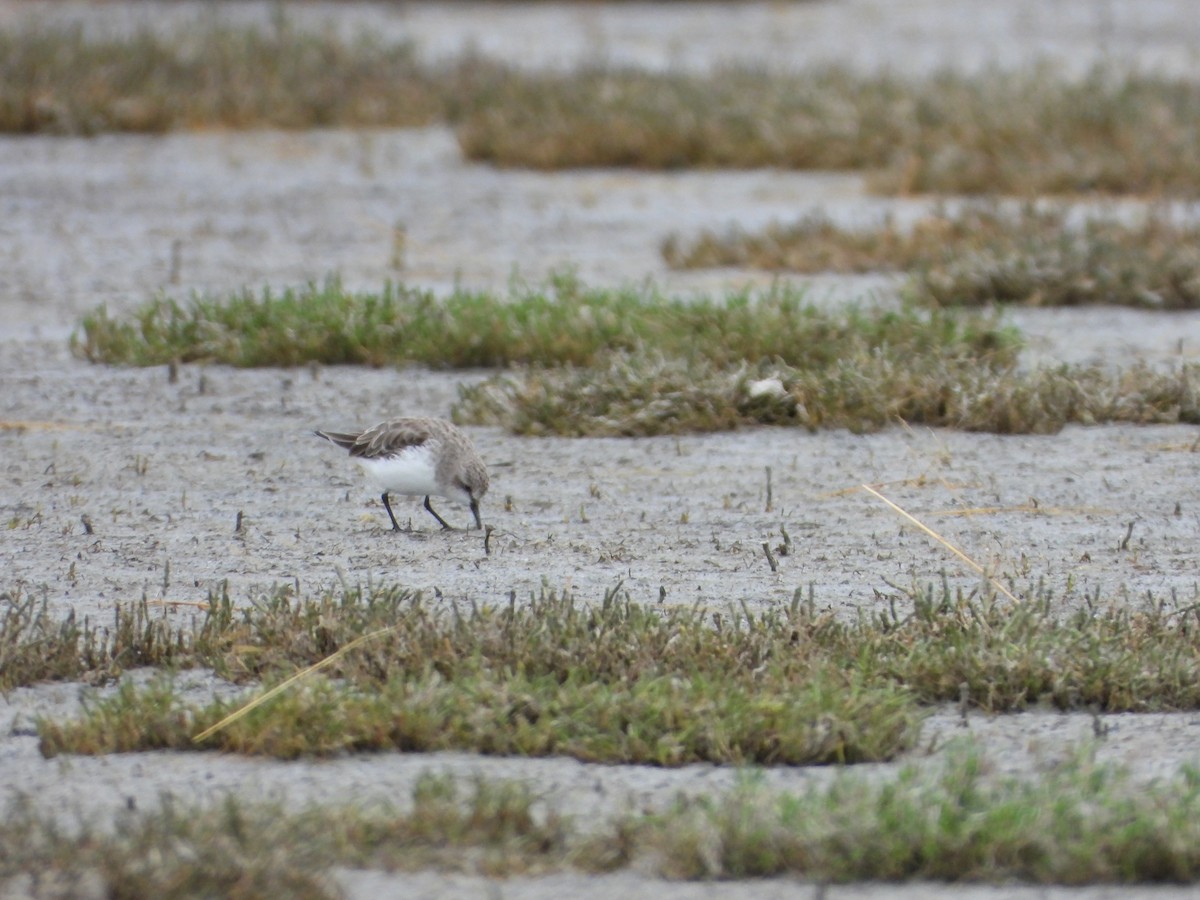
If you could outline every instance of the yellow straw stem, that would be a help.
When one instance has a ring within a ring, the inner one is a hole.
[[[946,538],[939,534],[868,484],[862,484],[861,488],[886,504],[918,528],[950,551],[962,561],[979,574],[984,577],[1002,594],[1018,605],[1021,601],[996,579],[987,573],[983,567],[977,563]]]
[[[298,672],[258,697],[239,708],[209,728],[193,736],[193,742],[200,743],[244,716],[251,711],[284,691],[300,680],[330,664],[362,644],[377,637],[393,631],[395,626],[389,626],[361,636],[352,641],[322,660]]]

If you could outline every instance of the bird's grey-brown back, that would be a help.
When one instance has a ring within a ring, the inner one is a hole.
[[[464,434],[453,424],[443,419],[406,417],[388,420],[356,434],[337,435],[341,437],[353,437],[353,442],[345,444],[335,441],[349,450],[352,457],[359,457],[369,459],[391,456],[408,448],[431,442],[450,445],[456,437],[459,442],[470,445]]]
[[[445,527],[449,527],[430,505],[428,495],[433,494],[462,502],[470,507],[479,528],[479,502],[489,488],[489,478],[487,469],[469,438],[451,422],[442,419],[405,417],[388,420],[362,432],[316,431],[318,435],[345,449],[384,489],[383,500],[395,528],[399,529],[387,498],[390,492],[418,495],[425,494],[425,507]]]
[[[435,453],[437,481],[443,484],[453,484],[460,479],[478,500],[486,493],[489,486],[489,478],[486,468],[469,438],[454,424],[444,419],[407,417],[389,420],[360,433],[349,448],[351,456],[368,459],[387,458],[409,448],[429,444]]]

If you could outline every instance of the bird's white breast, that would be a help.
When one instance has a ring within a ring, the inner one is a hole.
[[[380,458],[356,458],[364,470],[384,491],[418,496],[443,494],[436,478],[435,457],[428,446],[408,448],[394,455]]]

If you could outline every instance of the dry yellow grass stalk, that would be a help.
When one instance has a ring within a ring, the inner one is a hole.
[[[293,675],[270,690],[244,705],[207,729],[193,736],[193,742],[200,743],[244,716],[254,709],[291,687],[295,683],[327,666],[357,647],[375,638],[391,632],[395,627],[389,626],[361,636],[340,648],[332,654]]]
[[[997,591],[1015,603],[1019,605],[1022,601],[995,578],[987,573],[984,568],[946,538],[938,533],[882,494],[869,484],[862,484],[861,488],[886,504],[922,531],[947,549],[976,572],[987,579]]]

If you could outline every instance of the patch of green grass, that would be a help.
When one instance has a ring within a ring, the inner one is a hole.
[[[1152,213],[1138,226],[1125,225],[1110,218],[1090,216],[1078,227],[1069,223],[1067,209],[1026,206],[1013,216],[992,205],[972,205],[955,215],[940,211],[903,230],[889,221],[876,228],[842,229],[820,215],[811,215],[792,225],[772,225],[757,234],[734,229],[721,234],[706,231],[685,246],[677,237],[663,243],[663,257],[675,268],[734,266],[805,272],[864,272],[891,269],[912,274],[909,290],[919,302],[948,306],[1012,303],[1040,306],[1108,304],[1160,309],[1200,309],[1200,227],[1174,224],[1164,216]]]
[[[867,689],[853,675],[815,666],[799,681],[770,673],[752,685],[742,676],[730,682],[705,674],[645,676],[622,683],[591,681],[583,666],[564,680],[488,671],[444,682],[428,672],[364,688],[314,677],[195,745],[191,736],[223,719],[235,706],[218,701],[201,708],[187,707],[164,683],[140,690],[125,686],[111,697],[88,704],[83,720],[75,723],[39,722],[40,748],[48,758],[63,753],[99,754],[163,749],[178,750],[209,749],[287,759],[355,752],[428,752],[466,750],[492,755],[535,757],[567,756],[587,762],[628,763],[675,766],[699,762],[776,765],[847,763],[888,760],[915,743],[921,716],[900,687],[882,683]]]
[[[1199,827],[1195,816],[1200,810],[1200,774],[1190,768],[1167,784],[1137,784],[1115,767],[1097,765],[1084,753],[1037,780],[989,777],[984,756],[976,747],[952,753],[944,771],[935,775],[906,768],[895,781],[879,784],[849,775],[803,795],[783,794],[752,784],[727,798],[684,801],[663,817],[629,823],[625,839],[640,852],[658,852],[665,875],[678,878],[749,878],[795,875],[831,882],[921,880],[960,882],[1016,880],[1042,884],[1067,884],[1160,882],[1187,883],[1200,879]]]
[[[755,613],[746,608],[713,615],[701,609],[643,607],[613,593],[594,606],[548,595],[502,609],[435,610],[416,595],[393,589],[331,593],[297,603],[282,589],[235,613],[223,601],[191,633],[206,635],[191,659],[236,680],[276,681],[387,625],[392,630],[346,653],[327,670],[263,704],[198,746],[191,737],[230,713],[235,701],[186,706],[166,679],[140,689],[128,684],[106,698],[92,699],[79,721],[38,723],[43,753],[101,753],[151,749],[214,749],[287,758],[357,751],[457,749],[508,755],[569,755],[584,760],[675,765],[696,761],[802,764],[889,759],[915,744],[923,707],[960,700],[964,689],[971,704],[990,712],[1015,711],[1036,704],[1115,711],[1200,710],[1200,623],[1193,605],[1100,608],[1096,599],[1066,616],[1037,587],[1016,607],[928,587],[896,599],[888,613],[847,622],[800,602]]]
[[[473,611],[469,617],[434,613],[404,593],[384,592],[339,603],[331,597],[294,607],[278,596],[231,628],[221,643],[231,648],[212,664],[220,671],[243,674],[285,672],[320,659],[384,621],[394,629],[338,661],[333,682],[314,678],[249,714],[197,748],[191,736],[220,720],[232,707],[219,701],[200,709],[184,708],[168,682],[140,689],[127,685],[109,698],[93,701],[79,723],[39,723],[44,754],[211,748],[284,757],[349,751],[470,749],[486,753],[535,756],[568,755],[587,760],[675,765],[698,761],[786,764],[845,762],[890,758],[916,740],[920,717],[902,686],[884,680],[867,689],[855,672],[818,654],[775,653],[790,640],[791,631],[750,621],[715,630],[701,611],[653,611],[610,596],[598,607],[583,607],[551,596],[534,599],[528,607]]]
[[[240,366],[293,366],[307,363],[410,364],[462,368],[526,364],[535,366],[594,365],[614,352],[652,348],[659,353],[727,365],[769,358],[813,368],[881,349],[890,354],[968,356],[983,365],[1012,363],[1019,347],[1015,333],[988,317],[912,310],[891,311],[864,309],[825,311],[805,302],[803,293],[789,287],[758,294],[737,294],[723,298],[667,298],[651,287],[612,290],[587,288],[569,274],[558,274],[543,288],[513,288],[507,297],[487,292],[457,291],[442,299],[422,289],[388,285],[379,293],[350,293],[334,279],[300,290],[243,292],[227,298],[194,297],[188,304],[160,297],[121,319],[110,318],[103,307],[84,318],[71,343],[74,353],[95,363],[146,365],[202,360]]]
[[[328,870],[336,865],[406,871],[427,868],[467,871],[496,876],[523,874],[560,866],[565,855],[566,822],[553,813],[537,815],[531,793],[517,784],[477,782],[467,791],[447,779],[424,775],[414,787],[408,811],[401,813],[381,803],[377,809],[312,809],[296,813],[271,804],[243,803],[231,796],[209,808],[185,808],[167,800],[154,812],[121,814],[111,826],[91,822],[69,829],[35,812],[30,801],[11,803],[0,827],[0,881],[26,876],[53,896],[304,898],[334,898],[342,895]]]
[[[1039,585],[1015,592],[1023,602],[1015,606],[996,601],[967,597],[944,582],[915,588],[874,618],[845,623],[829,616],[811,619],[809,634],[837,658],[852,659],[865,676],[892,679],[912,690],[923,704],[943,703],[961,699],[964,689],[971,705],[992,713],[1020,711],[1040,703],[1060,709],[1089,708],[1111,712],[1141,712],[1200,708],[1200,685],[1193,676],[1200,671],[1200,611],[1193,598],[1185,600],[1101,603],[1099,592],[1065,615]]]
[[[1132,423],[1200,423],[1200,366],[1186,365],[1171,373],[1140,366],[1117,372],[1098,366],[1066,366],[1029,370],[972,358],[969,354],[910,354],[894,344],[872,349],[859,345],[822,369],[772,362],[721,369],[702,360],[666,359],[652,355],[616,355],[606,367],[551,369],[525,368],[495,375],[475,385],[461,386],[453,414],[458,423],[500,425],[520,435],[636,436],[719,431],[754,425],[783,425],[871,432],[899,422],[995,433],[1054,433],[1069,424]]]
[[[595,873],[630,868],[672,879],[735,879],[790,876],[825,882],[926,880],[959,883],[1109,884],[1194,883],[1200,877],[1200,775],[1192,768],[1159,783],[1137,783],[1117,767],[1097,764],[1086,749],[1037,778],[999,777],[991,772],[984,748],[967,741],[951,749],[943,766],[909,766],[887,780],[839,772],[828,784],[797,793],[768,787],[752,771],[727,794],[685,798],[663,813],[633,813],[582,825],[559,815],[526,785],[478,780],[466,791],[447,778],[424,776],[413,790],[410,809],[338,807],[291,812],[269,804],[242,803],[232,796],[209,808],[182,808],[168,800],[156,811],[121,813],[113,826],[93,823],[67,828],[36,812],[28,801],[11,803],[0,825],[0,876],[10,888],[56,887],[62,893],[150,896],[330,897],[339,895],[331,870],[335,866],[393,871],[434,869],[499,877],[576,868]]]

